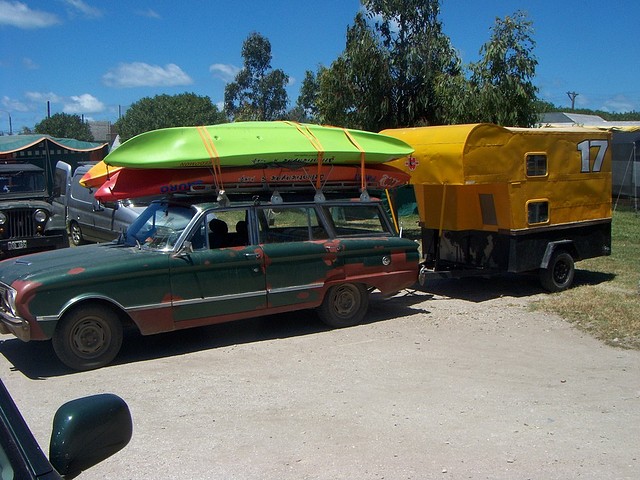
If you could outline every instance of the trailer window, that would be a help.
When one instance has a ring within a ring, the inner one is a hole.
[[[528,224],[536,224],[545,223],[549,221],[549,216],[548,201],[533,201],[528,203],[527,207],[528,209]]]
[[[533,177],[536,176],[547,176],[547,155],[545,154],[535,153],[537,154],[526,154],[526,168],[527,176]]]

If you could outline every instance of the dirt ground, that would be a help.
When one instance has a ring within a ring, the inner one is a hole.
[[[366,324],[341,330],[326,330],[311,312],[275,316],[149,337],[129,335],[115,364],[95,371],[74,374],[59,365],[48,342],[26,344],[7,335],[0,336],[0,375],[44,449],[48,448],[51,420],[57,407],[66,400],[101,392],[114,392],[128,401],[134,420],[134,437],[126,449],[80,476],[84,479],[518,479],[640,479],[640,352],[608,347],[555,316],[531,311],[528,305],[542,294],[535,280],[513,277],[494,279],[441,280],[430,285],[427,291],[408,291],[387,300],[373,295]]]

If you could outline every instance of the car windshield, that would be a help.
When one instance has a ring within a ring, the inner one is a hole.
[[[190,222],[196,211],[188,207],[168,204],[167,202],[157,202],[151,204],[128,228],[124,237],[125,244],[132,246],[157,250],[172,250],[180,236]]]
[[[45,188],[45,180],[44,171],[40,170],[26,171],[4,172],[0,173],[0,194],[15,193],[42,193]]]

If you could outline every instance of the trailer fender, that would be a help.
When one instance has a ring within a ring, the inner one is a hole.
[[[560,247],[563,249],[568,251],[575,259],[576,257],[576,250],[572,240],[561,240],[548,243],[540,265],[540,269],[544,269],[548,268],[551,258],[555,250]]]

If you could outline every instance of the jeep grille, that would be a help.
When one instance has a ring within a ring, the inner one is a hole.
[[[33,219],[33,209],[16,209],[14,210],[4,211],[7,218],[8,234],[9,238],[17,238],[32,237],[36,235],[35,223]]]

